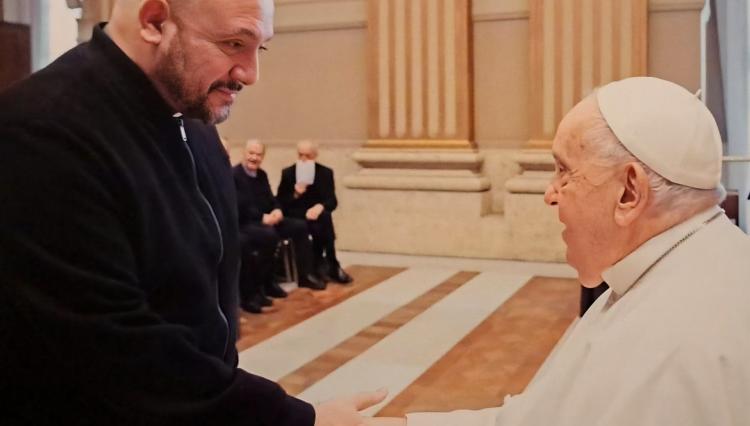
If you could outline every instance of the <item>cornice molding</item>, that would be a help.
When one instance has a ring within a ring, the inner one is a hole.
[[[704,0],[649,0],[649,12],[670,12],[693,11],[699,11],[703,9],[704,5]]]
[[[277,33],[283,33],[349,29],[364,29],[367,25],[367,0],[276,0],[275,29]],[[472,17],[474,22],[484,22],[508,20],[529,19],[529,9],[528,0],[474,0],[472,6]],[[649,0],[649,12],[669,12],[700,11],[704,5],[704,0]]]
[[[277,0],[274,25],[276,33],[302,32],[359,28],[367,28],[367,13],[366,0]]]

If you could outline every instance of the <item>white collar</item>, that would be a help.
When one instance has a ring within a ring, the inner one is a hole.
[[[682,241],[702,228],[704,224],[723,211],[717,206],[713,206],[651,238],[615,264],[602,273],[602,277],[619,298],[623,295],[654,265]]]
[[[258,174],[258,172],[256,169],[255,171],[249,170],[243,163],[242,167],[246,175],[253,178],[256,178]]]

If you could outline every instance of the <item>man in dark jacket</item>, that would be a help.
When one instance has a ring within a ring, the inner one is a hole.
[[[238,235],[233,182],[228,160],[212,124],[225,120],[237,91],[257,80],[257,50],[271,37],[273,5],[270,0],[118,0],[109,25],[95,28],[91,42],[77,47],[40,72],[0,95],[0,382],[0,425],[304,425],[357,425],[361,420],[356,410],[376,402],[385,395],[373,394],[314,406],[288,395],[275,383],[236,368]]]
[[[265,145],[256,140],[250,140],[246,145],[244,161],[233,168],[234,181],[237,191],[238,210],[243,263],[240,274],[241,306],[249,312],[259,312],[266,295],[278,298],[286,297],[286,293],[274,280],[273,273],[275,266],[275,252],[280,240],[284,238],[291,238],[294,242],[299,286],[322,291],[326,284],[311,274],[312,252],[307,226],[304,220],[284,217],[280,204],[272,193],[266,172],[261,167],[265,152]]]
[[[337,199],[335,194],[334,175],[331,169],[316,162],[318,151],[317,146],[310,141],[302,141],[297,145],[298,157],[297,163],[283,170],[280,184],[277,193],[278,198],[286,215],[306,220],[313,238],[313,251],[315,267],[325,279],[345,284],[351,282],[352,278],[342,269],[336,256],[335,245],[335,233],[331,213],[337,206]]]

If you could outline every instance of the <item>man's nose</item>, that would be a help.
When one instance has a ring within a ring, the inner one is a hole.
[[[230,73],[231,80],[237,81],[246,86],[254,84],[257,80],[257,74],[255,71],[242,68],[241,66],[235,66]]]
[[[552,206],[557,205],[557,191],[551,181],[548,185],[544,195],[544,200],[546,204]]]
[[[252,55],[252,57],[235,64],[230,73],[230,77],[234,80],[239,82],[246,86],[254,84],[259,79],[259,67],[257,53]]]

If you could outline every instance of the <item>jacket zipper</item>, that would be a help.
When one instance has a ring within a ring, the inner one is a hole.
[[[181,137],[191,162],[195,187],[200,197],[208,208],[218,233],[220,246],[220,253],[217,265],[220,264],[223,259],[224,253],[224,244],[222,230],[217,217],[213,208],[209,201],[200,188],[198,180],[197,168],[195,158],[189,145],[186,132],[184,126],[184,121],[181,116],[177,116]],[[229,325],[226,316],[222,310],[219,302],[218,283],[215,283],[216,285],[217,309],[224,323],[227,333],[227,339],[225,342],[223,351],[225,355],[229,337]]]

